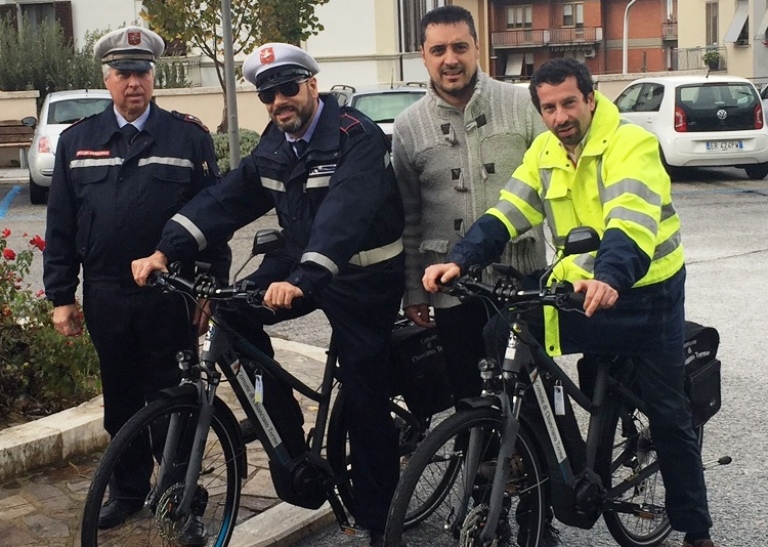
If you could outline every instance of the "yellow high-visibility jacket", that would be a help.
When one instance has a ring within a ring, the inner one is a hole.
[[[599,92],[595,92],[596,108],[578,164],[574,165],[560,141],[550,132],[539,135],[524,156],[523,163],[514,173],[501,194],[500,202],[485,213],[501,221],[507,229],[509,237],[514,237],[547,219],[559,253],[569,231],[577,226],[591,226],[603,237],[606,231],[616,229],[610,238],[603,239],[599,252],[565,257],[553,272],[554,278],[571,282],[596,277],[620,290],[648,286],[668,280],[684,266],[679,218],[671,202],[671,182],[660,160],[659,146],[656,137],[641,127],[622,120],[617,108]],[[448,259],[463,265],[472,263],[480,256],[468,248],[484,238],[481,218],[466,237],[454,250]],[[546,307],[546,347],[554,355],[560,354],[557,312],[553,307]],[[637,263],[644,264],[638,274]]]

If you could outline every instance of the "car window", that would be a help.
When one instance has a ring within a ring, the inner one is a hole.
[[[112,102],[109,98],[80,98],[60,101],[50,103],[48,112],[47,123],[52,124],[70,124],[82,118],[100,113]]]
[[[636,111],[637,102],[643,87],[641,83],[637,85],[634,85],[624,90],[617,98],[615,102],[620,112],[632,112]]]
[[[755,110],[756,106],[761,104],[760,99],[755,89],[748,83],[733,82],[735,83],[699,84],[678,87],[676,93],[676,104],[685,113],[688,131],[724,131],[754,128]]]
[[[424,93],[414,92],[395,92],[365,94],[353,96],[351,106],[359,110],[375,122],[391,122],[398,114],[423,97]]]

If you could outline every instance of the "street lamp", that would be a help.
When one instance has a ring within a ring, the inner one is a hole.
[[[228,138],[230,153],[230,168],[234,170],[240,162],[240,149],[235,82],[232,26],[231,7],[231,0],[222,0],[222,22],[223,30],[222,37],[224,44],[224,68],[226,89],[225,104],[227,118]]]
[[[632,6],[637,0],[631,0],[627,5],[624,13],[623,32],[622,55],[622,73],[627,75],[628,65],[628,32],[629,10]]]

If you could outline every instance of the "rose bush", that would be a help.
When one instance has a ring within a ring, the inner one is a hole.
[[[14,410],[30,416],[48,414],[73,406],[100,393],[100,383],[98,361],[91,340],[87,333],[75,338],[60,336],[52,325],[52,305],[45,298],[42,290],[35,292],[25,278],[29,273],[34,256],[44,250],[45,241],[37,235],[27,240],[26,249],[15,250],[7,246],[11,231],[5,228],[0,234],[0,352],[0,422],[6,422]]]

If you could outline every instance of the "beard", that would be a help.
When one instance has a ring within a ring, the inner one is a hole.
[[[563,124],[555,128],[557,138],[565,145],[576,145],[581,142],[584,136],[584,132],[582,130],[579,122],[576,121]],[[574,127],[575,131],[571,135],[565,136],[560,136],[559,131],[569,129]]]
[[[302,129],[307,127],[311,121],[314,113],[313,102],[311,98],[306,103],[296,106],[288,105],[272,112],[271,118],[277,127],[282,131],[289,134],[296,134]],[[293,111],[294,116],[286,121],[277,120],[277,115],[287,111]]]
[[[441,85],[437,84],[436,85],[440,90],[448,95],[459,97],[463,97],[467,95],[471,95],[474,91],[477,81],[477,71],[476,69],[465,86],[458,88],[448,88]]]

